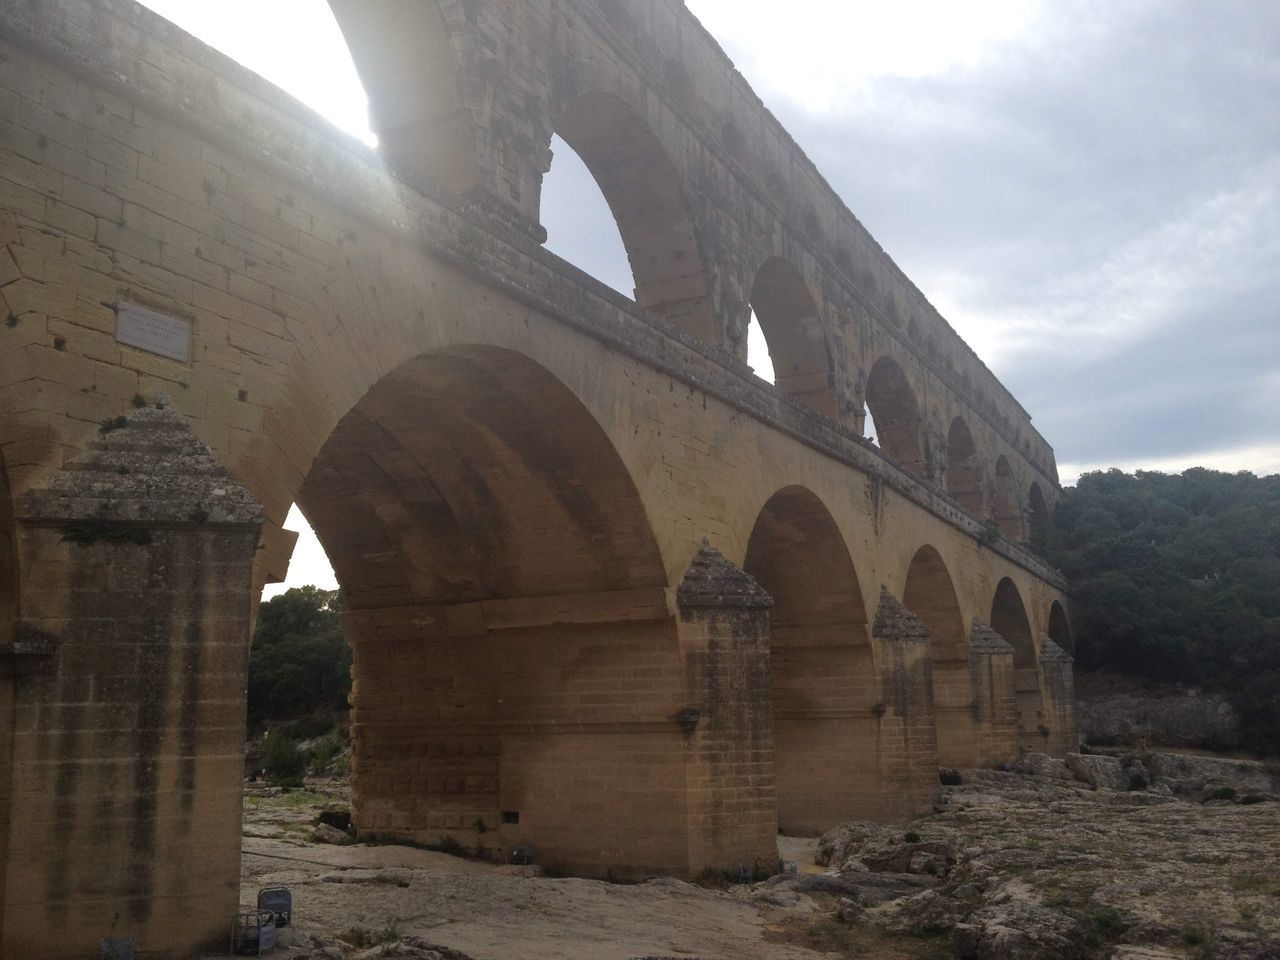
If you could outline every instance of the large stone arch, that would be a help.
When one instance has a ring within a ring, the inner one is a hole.
[[[878,359],[871,369],[866,382],[866,404],[874,419],[881,449],[907,471],[920,478],[926,478],[927,472],[923,432],[923,416],[915,392],[901,367],[891,358],[886,356]]]
[[[846,820],[882,815],[882,797],[878,780],[874,707],[878,701],[878,685],[862,591],[847,546],[827,506],[806,487],[789,486],[775,493],[760,511],[748,543],[743,569],[772,595],[771,650],[775,728],[775,760],[779,829],[791,835],[816,835]]]
[[[976,734],[973,721],[973,697],[970,679],[966,628],[952,577],[942,557],[934,547],[926,545],[920,548],[913,557],[907,573],[903,602],[929,629],[932,670],[932,694],[937,727],[939,763],[950,766],[969,766]]]
[[[379,150],[397,175],[416,185],[433,184],[463,195],[472,192],[481,182],[474,117],[464,102],[464,86],[458,53],[438,0],[330,0],[329,4],[345,38],[362,83],[369,95],[371,123],[379,139]]]
[[[1023,538],[1024,528],[1024,518],[1022,505],[1019,498],[1017,485],[1009,459],[1002,454],[996,461],[993,480],[992,515],[1002,536],[1011,541],[1019,541]]]
[[[682,740],[670,719],[683,707],[679,686],[660,679],[680,674],[681,661],[664,598],[665,569],[635,486],[607,436],[575,395],[547,369],[518,352],[480,345],[437,350],[405,362],[377,382],[341,419],[317,455],[296,497],[334,565],[346,597],[344,628],[353,649],[353,813],[360,832],[438,843],[446,834],[470,847],[496,850],[515,842],[533,842],[546,862],[589,872],[611,863],[642,871],[679,868],[687,862],[686,836],[670,814],[683,803]],[[652,676],[652,682],[616,683],[619,676]],[[626,778],[616,775],[620,755],[630,764]]]
[[[984,477],[980,458],[971,430],[963,417],[957,416],[952,421],[948,431],[947,446],[947,470],[945,480],[948,494],[966,511],[977,518],[983,518],[985,514]]]
[[[1044,708],[1036,644],[1025,604],[1020,592],[1011,578],[1005,577],[999,582],[993,598],[990,622],[992,628],[1014,649],[1014,682],[1018,715],[1018,740],[1020,749],[1038,751],[1045,749]]]
[[[695,224],[681,179],[666,150],[644,119],[621,97],[609,92],[593,91],[575,95],[555,117],[554,130],[578,154],[596,180],[614,216],[632,268],[636,302],[668,320],[684,332],[712,344],[719,340],[710,280]]]
[[[816,301],[800,271],[786,258],[777,255],[766,258],[756,272],[749,299],[767,342],[774,368],[776,388],[817,412],[834,419],[840,413],[833,365]]]

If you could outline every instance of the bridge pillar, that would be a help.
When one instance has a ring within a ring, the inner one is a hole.
[[[1054,756],[1063,756],[1078,749],[1078,737],[1076,728],[1073,668],[1073,657],[1047,636],[1042,635],[1040,641],[1040,652],[1039,659],[1042,682],[1043,702],[1042,725],[1047,729],[1045,751]]]
[[[689,820],[689,874],[696,875],[706,869],[734,871],[741,866],[770,870],[777,865],[777,807],[774,774],[774,732],[769,633],[771,598],[758,583],[704,541],[677,589],[680,643],[685,659],[688,705],[677,718],[684,731]]]
[[[938,746],[933,707],[930,635],[927,626],[886,589],[882,588],[879,604],[871,633],[878,646],[882,691],[882,702],[877,705],[880,776],[885,798],[885,807],[905,818],[930,812],[940,793],[938,774]]]
[[[976,767],[991,767],[1017,759],[1017,703],[1014,685],[1014,649],[994,629],[974,618],[969,643],[969,664],[973,694],[973,722],[970,740],[974,748],[969,765]]]
[[[96,955],[100,937],[134,937],[137,948],[185,956],[222,943],[238,903],[246,673],[251,609],[251,570],[262,520],[261,507],[218,464],[181,417],[167,410],[147,408],[106,424],[89,450],[17,503],[17,553],[24,572],[20,619],[7,653],[12,703],[12,760],[5,799],[10,816],[0,868],[5,873],[1,957],[59,960]]]

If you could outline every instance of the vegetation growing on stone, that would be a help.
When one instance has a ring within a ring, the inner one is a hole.
[[[1226,694],[1240,713],[1244,746],[1263,755],[1280,753],[1280,530],[1280,476],[1260,478],[1248,473],[1229,474],[1196,468],[1177,476],[1143,471],[1131,476],[1116,470],[1086,474],[1061,502],[1047,544],[1048,555],[1073,583],[1077,668],[1084,671],[1109,671],[1133,677],[1193,685]]]

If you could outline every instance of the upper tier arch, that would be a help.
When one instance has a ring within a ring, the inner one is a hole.
[[[330,0],[330,6],[347,42],[361,80],[375,108],[369,114],[383,154],[397,174],[411,181],[431,180],[459,194],[470,194],[481,186],[481,167],[476,141],[475,117],[464,103],[463,90],[466,81],[455,44],[455,36],[447,25],[439,0]]]
[[[424,83],[431,94],[425,114],[444,118],[433,132],[457,149],[420,144],[411,136],[391,137],[384,148],[419,187],[464,188],[466,202],[496,214],[499,222],[539,238],[539,191],[552,134],[558,130],[591,167],[614,211],[631,258],[639,303],[716,350],[746,360],[745,334],[761,266],[760,251],[783,253],[805,282],[821,330],[806,330],[810,349],[791,375],[780,372],[779,389],[850,430],[862,409],[862,385],[845,372],[866,371],[878,357],[893,356],[919,400],[919,451],[894,457],[940,492],[948,492],[941,459],[953,418],[962,415],[985,464],[1007,456],[1021,496],[1036,481],[1052,509],[1059,492],[1053,454],[1024,410],[865,230],[680,0],[653,0],[644,4],[518,0],[498,5],[439,0],[423,7],[421,33],[437,46],[443,26],[457,67],[425,73],[419,48],[395,35],[378,44],[367,39],[391,33],[389,13],[407,1],[368,5],[336,0],[354,55],[370,86],[378,130],[397,131]],[[442,156],[468,158],[466,163],[444,163]],[[794,354],[788,345],[777,344],[774,352]]]
[[[838,415],[839,402],[834,383],[834,376],[817,304],[798,269],[783,257],[773,256],[764,261],[757,272],[751,289],[750,302],[766,339],[774,369],[776,388],[816,411],[834,419]]]
[[[662,144],[635,111],[615,94],[589,91],[574,98],[557,117],[554,129],[587,165],[609,205],[626,248],[636,285],[635,300],[686,333],[708,343],[716,342],[716,323],[706,266],[681,180]]]

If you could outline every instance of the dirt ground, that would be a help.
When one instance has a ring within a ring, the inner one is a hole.
[[[278,957],[355,960],[457,956],[424,952],[429,943],[477,960],[695,960],[817,960],[824,957],[876,957],[888,960],[940,960],[957,955],[955,927],[975,924],[973,938],[995,944],[1004,926],[1043,925],[1043,943],[1060,935],[1074,946],[1060,956],[1125,957],[1123,943],[1159,947],[1153,957],[1272,957],[1269,953],[1223,951],[1218,946],[1268,945],[1280,931],[1280,803],[1208,804],[1099,790],[1039,777],[980,775],[947,789],[937,814],[899,827],[854,825],[828,869],[814,864],[817,841],[779,838],[780,855],[797,866],[800,877],[717,891],[670,879],[631,885],[538,876],[528,869],[487,864],[408,847],[320,844],[312,839],[319,811],[345,804],[343,787],[319,785],[285,794],[252,789],[246,797],[241,900],[250,907],[261,887],[284,885],[293,893],[297,921]],[[877,858],[911,863],[911,868],[876,866]],[[1028,957],[1060,955],[1032,943]],[[971,956],[1006,956],[983,947]]]

